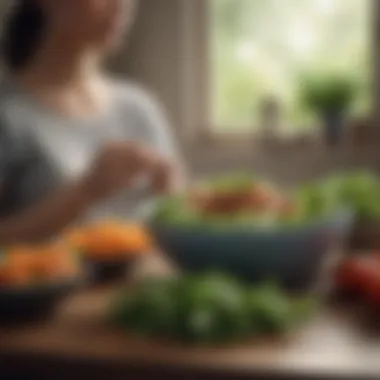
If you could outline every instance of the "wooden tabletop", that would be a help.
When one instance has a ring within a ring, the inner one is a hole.
[[[117,367],[119,375],[114,378],[120,378],[120,373],[129,374],[138,368],[142,371],[150,369],[172,371],[177,374],[172,378],[179,377],[178,373],[207,372],[209,377],[219,375],[225,378],[232,374],[243,378],[260,375],[262,379],[272,376],[293,379],[313,378],[375,379],[380,379],[380,339],[362,328],[359,315],[331,306],[324,308],[314,319],[287,338],[279,341],[248,342],[236,347],[202,348],[190,348],[171,343],[139,341],[111,328],[105,321],[106,309],[111,295],[117,290],[116,285],[80,291],[63,302],[52,317],[48,320],[21,327],[0,327],[0,373],[3,367],[13,371],[22,367],[35,371],[36,365],[47,370],[48,364],[54,363],[53,372],[56,378],[74,363],[81,363],[84,375],[95,369],[99,375],[102,367],[107,380]],[[81,374],[82,379],[87,377]]]

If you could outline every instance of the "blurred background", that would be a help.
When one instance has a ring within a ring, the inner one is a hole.
[[[372,0],[266,0],[195,0],[189,1],[167,0],[141,0],[137,22],[122,54],[113,58],[112,67],[142,82],[157,93],[166,108],[185,155],[195,174],[200,175],[241,167],[251,168],[282,181],[296,181],[337,169],[366,166],[377,167],[376,128],[376,106],[379,102],[378,79],[378,67],[380,24],[377,2]],[[344,118],[344,125],[335,132],[337,143],[329,141],[326,135],[326,111],[331,105],[331,98],[338,99],[335,108],[342,109],[340,119]],[[324,149],[333,144],[335,149]]]

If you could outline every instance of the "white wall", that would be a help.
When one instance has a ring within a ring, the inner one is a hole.
[[[181,100],[179,83],[180,73],[181,48],[180,41],[180,22],[181,0],[140,0],[140,6],[137,20],[127,43],[125,51],[114,62],[113,66],[117,71],[128,74],[156,92],[167,111],[176,133],[180,134],[181,114]]]

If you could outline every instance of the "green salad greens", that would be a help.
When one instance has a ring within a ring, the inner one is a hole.
[[[151,280],[140,284],[134,292],[129,294],[121,293],[111,307],[111,315],[113,320],[120,328],[140,336],[171,339],[191,343],[224,343],[246,338],[271,334],[281,334],[286,332],[296,324],[300,323],[312,313],[316,306],[316,301],[308,298],[290,299],[280,288],[273,284],[265,284],[254,287],[243,284],[233,278],[218,274],[205,274],[197,276],[188,276],[177,279]]]
[[[359,220],[380,220],[380,180],[373,174],[366,172],[357,172],[331,176],[302,185],[291,194],[286,197],[292,206],[290,213],[282,213],[275,209],[261,210],[256,210],[248,204],[245,209],[226,214],[208,214],[200,211],[187,195],[165,198],[159,202],[152,220],[158,224],[189,226],[207,228],[255,227],[268,227],[304,224],[323,217],[331,215],[338,210],[346,208],[353,212]],[[223,178],[208,182],[207,187],[217,193],[224,192],[240,192],[254,187],[259,181],[255,182],[250,178],[241,175]]]
[[[170,199],[162,200],[158,206],[153,218],[153,222],[160,224],[182,226],[188,226],[206,228],[221,228],[235,226],[233,227],[256,226],[269,226],[275,224],[279,218],[273,213],[258,214],[252,211],[237,212],[232,214],[226,215],[208,214],[201,213],[189,203],[185,197],[181,199]]]
[[[251,188],[255,182],[255,179],[250,174],[240,173],[226,175],[207,181],[203,182],[200,186],[202,188],[211,189],[219,193],[234,192],[239,192],[244,191]]]
[[[162,198],[158,203],[152,218],[153,223],[179,226],[177,225],[207,228],[244,227],[247,226],[271,226],[287,220],[275,210],[258,211],[248,206],[242,209],[227,213],[212,213],[202,212],[187,193],[181,195]],[[211,180],[200,183],[196,188],[195,193],[205,191],[221,196],[228,194],[233,194],[240,196],[252,192],[256,185],[263,185],[265,182],[256,180],[250,175],[239,173],[234,175],[224,176]]]
[[[185,194],[180,196],[175,196],[162,198],[157,204],[155,212],[153,216],[153,221],[160,223],[176,225],[196,225],[202,223],[202,218],[199,214],[194,206],[190,203]]]
[[[275,209],[261,210],[256,210],[248,204],[245,209],[223,214],[204,213],[200,211],[187,195],[164,198],[158,203],[153,219],[153,223],[176,226],[188,226],[204,228],[258,227],[269,227],[304,224],[325,216],[329,216],[338,210],[346,208],[354,213],[358,219],[380,220],[380,181],[375,175],[365,172],[335,175],[303,185],[286,197],[292,207],[290,213],[282,213]],[[254,187],[259,181],[255,182],[247,176],[237,175],[208,182],[203,185],[219,194],[225,192],[234,192],[238,193]]]
[[[303,209],[304,214],[312,218],[327,212],[332,212],[337,209],[342,207],[346,207],[353,211],[358,219],[373,220],[380,220],[380,180],[373,174],[366,172],[358,172],[345,175],[332,176],[327,178],[302,187],[297,191],[297,198],[299,203]]]

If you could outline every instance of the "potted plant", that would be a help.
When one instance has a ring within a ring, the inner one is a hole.
[[[345,123],[347,115],[350,109],[356,94],[356,84],[354,78],[338,73],[332,73],[317,74],[305,76],[301,83],[301,97],[306,107],[317,114],[323,123],[324,133],[326,141],[329,145],[336,145],[341,141],[344,131]]]

